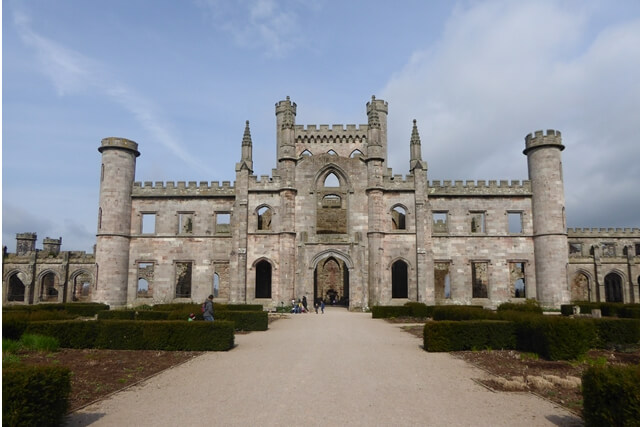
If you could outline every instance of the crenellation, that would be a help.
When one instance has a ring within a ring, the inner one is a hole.
[[[640,228],[567,228],[567,234],[569,238],[576,237],[574,238],[583,237],[604,238],[613,237],[611,238],[619,237],[630,238],[628,237],[636,238],[640,238]]]
[[[469,180],[464,181],[460,180],[453,181],[449,180],[440,181],[436,180],[429,182],[429,192],[433,195],[483,195],[494,195],[507,196],[518,195],[531,196],[531,183],[527,180],[514,180],[510,181],[506,180],[489,180],[487,186],[487,181],[481,180],[477,181]]]
[[[154,182],[146,181],[144,183],[138,182],[134,182],[133,186],[132,197],[168,197],[172,196],[207,197],[220,195],[227,196],[233,194],[234,188],[229,181],[223,181],[221,185],[218,181],[209,182],[205,181],[195,182],[197,181],[165,181],[167,182],[158,181]]]

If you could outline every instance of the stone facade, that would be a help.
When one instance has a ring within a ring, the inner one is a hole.
[[[321,298],[359,309],[377,304],[400,305],[413,300],[433,304],[476,304],[493,307],[502,302],[536,298],[546,307],[578,300],[640,302],[640,230],[567,230],[561,158],[562,144],[560,132],[552,130],[527,135],[523,152],[528,158],[528,181],[427,181],[427,163],[422,160],[420,138],[415,120],[409,144],[410,156],[409,175],[395,175],[387,166],[387,102],[373,98],[366,106],[367,123],[359,125],[300,125],[295,122],[297,107],[289,98],[276,104],[277,166],[268,177],[253,175],[251,131],[246,123],[234,182],[134,182],[138,144],[122,138],[105,138],[99,150],[102,156],[95,263],[84,270],[91,278],[91,299],[119,307],[177,301],[202,301],[211,293],[219,302],[256,303],[271,308],[305,296],[311,301]],[[4,289],[17,271],[16,256],[5,256]],[[44,287],[41,277],[21,275],[35,289]],[[69,290],[68,275],[57,278]]]

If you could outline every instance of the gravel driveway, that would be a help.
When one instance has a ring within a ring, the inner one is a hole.
[[[421,340],[400,330],[398,326],[372,317],[367,313],[351,313],[342,308],[328,307],[325,314],[296,314],[272,323],[268,331],[236,336],[236,347],[228,352],[210,352],[70,415],[67,423],[71,426],[184,426],[209,425],[232,426],[428,426],[582,426],[581,420],[564,409],[528,393],[494,393],[471,380],[487,375],[463,361],[441,353],[427,353],[421,349]]]

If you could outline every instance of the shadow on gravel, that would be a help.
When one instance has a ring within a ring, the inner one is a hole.
[[[99,420],[106,415],[103,413],[74,413],[67,416],[65,426],[81,427],[88,426]]]
[[[576,416],[567,416],[549,415],[545,417],[551,422],[557,426],[566,427],[574,427],[583,426],[584,424],[583,420]]]

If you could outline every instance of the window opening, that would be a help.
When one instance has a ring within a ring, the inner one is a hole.
[[[255,298],[271,298],[272,273],[272,269],[271,264],[267,261],[263,260],[258,262],[256,266],[255,291]]]
[[[155,232],[156,220],[156,214],[154,213],[143,213],[142,216],[142,234],[154,234]]]
[[[230,222],[231,214],[229,213],[216,213],[216,234],[230,234],[231,230],[230,226]]]
[[[488,298],[488,264],[485,262],[471,262],[472,270],[472,298]]]
[[[404,261],[400,260],[393,263],[392,268],[392,298],[408,298],[408,266]]]
[[[450,263],[435,263],[434,268],[435,296],[436,300],[447,299],[451,299],[450,269]]]
[[[337,153],[333,150],[332,149],[328,151],[327,154],[337,156]]]
[[[580,243],[574,243],[570,242],[569,245],[569,255],[572,256],[580,256],[582,253],[582,244]]]
[[[522,233],[523,231],[522,216],[522,212],[508,212],[508,229],[509,233],[515,234]]]
[[[433,212],[432,216],[433,218],[433,232],[438,233],[444,233],[448,232],[448,223],[447,225],[448,213],[446,212]]]
[[[329,173],[326,177],[324,181],[324,187],[340,187],[340,182],[336,175],[333,173]]]
[[[146,262],[138,262],[138,266],[137,297],[148,297],[152,296],[152,286],[154,279],[154,263]]]
[[[258,209],[258,230],[266,231],[271,230],[271,226],[272,214],[271,209],[267,207],[262,207]]]
[[[510,294],[511,298],[526,298],[525,279],[525,266],[523,262],[515,262],[509,263],[510,279]]]
[[[602,256],[605,257],[614,257],[616,256],[615,251],[615,244],[611,243],[603,243],[602,246]]]
[[[58,297],[58,291],[55,287],[55,277],[54,273],[48,273],[43,276],[42,280],[41,293],[40,297],[41,301],[57,301]]]
[[[220,284],[220,275],[219,277],[218,273],[214,273],[213,278],[213,290],[212,294],[214,295],[214,298],[217,298],[219,296]]]
[[[471,212],[471,233],[485,233],[485,212]]]
[[[301,157],[308,157],[312,156],[312,154],[309,150],[305,149],[301,154]]]
[[[350,158],[353,158],[357,156],[363,156],[363,154],[359,149],[354,149],[350,155]]]
[[[176,291],[175,298],[191,298],[192,267],[192,262],[176,262]]]
[[[193,213],[179,213],[179,219],[178,230],[179,234],[192,234],[193,230]]]
[[[622,291],[622,283],[621,278],[618,274],[614,273],[610,273],[605,276],[605,292],[606,302],[623,302]]]
[[[399,206],[395,206],[392,211],[392,228],[395,230],[406,230],[406,210]]]

